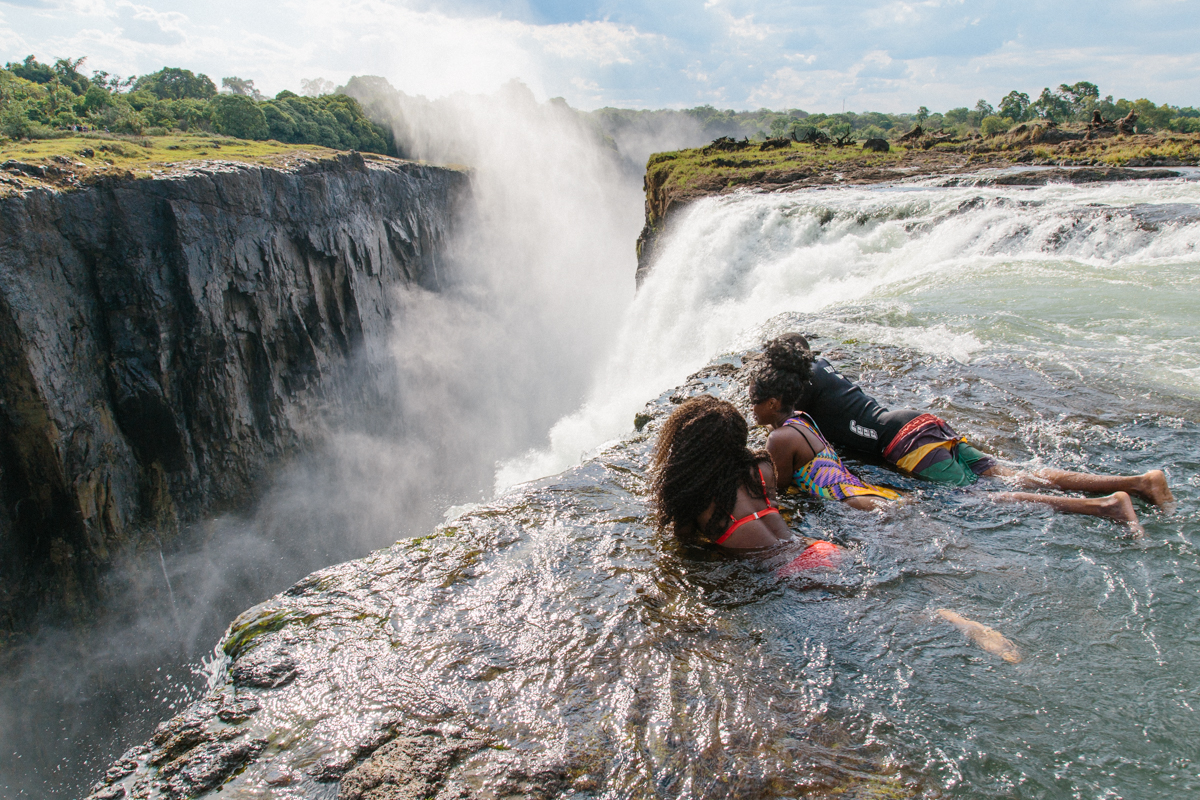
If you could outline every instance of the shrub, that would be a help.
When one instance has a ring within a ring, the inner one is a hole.
[[[261,140],[267,138],[270,132],[264,112],[255,101],[248,97],[230,94],[214,97],[210,102],[213,109],[212,117],[215,129],[219,132],[236,138]]]
[[[980,126],[981,133],[985,136],[995,136],[1006,132],[1013,123],[1012,119],[1006,118],[1002,118],[995,115],[991,115],[982,120]]]
[[[1178,117],[1171,120],[1169,126],[1171,130],[1183,133],[1200,133],[1200,118],[1192,117]]]
[[[101,109],[111,104],[111,95],[101,87],[93,85],[88,88],[80,104],[82,112],[85,114]]]
[[[160,71],[142,76],[134,84],[135,91],[143,91],[153,95],[159,100],[208,99],[217,95],[216,85],[205,74],[195,74],[185,69],[165,67]]]

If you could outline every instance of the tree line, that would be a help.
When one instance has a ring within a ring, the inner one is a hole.
[[[1044,89],[1036,99],[1015,90],[1000,99],[996,107],[981,98],[972,108],[962,107],[939,113],[922,106],[914,113],[891,114],[879,112],[810,113],[800,109],[743,111],[720,110],[709,105],[678,111],[668,110],[644,111],[603,107],[592,114],[608,133],[631,127],[659,128],[669,125],[673,119],[685,118],[699,124],[705,135],[714,139],[721,136],[756,139],[791,137],[802,140],[811,131],[819,131],[831,136],[849,135],[859,139],[874,138],[893,139],[919,125],[926,130],[943,131],[963,137],[976,133],[987,136],[1001,133],[1022,122],[1051,121],[1058,124],[1089,122],[1097,110],[1105,119],[1118,120],[1134,110],[1137,114],[1136,131],[1141,132],[1169,131],[1200,134],[1200,108],[1157,105],[1146,99],[1131,100],[1102,97],[1096,84],[1083,81],[1071,85],[1061,84],[1056,90]]]
[[[216,133],[244,139],[277,141],[397,155],[391,131],[369,120],[356,100],[340,93],[306,98],[285,90],[268,100],[254,86],[253,81],[230,76],[222,80],[222,93],[208,76],[169,66],[150,74],[124,78],[95,70],[89,78],[80,70],[86,59],[59,59],[53,64],[41,64],[32,55],[19,62],[9,62],[0,72],[0,133],[12,139],[54,137],[64,131],[96,129],[122,134],[161,135],[173,131]]]
[[[12,139],[53,137],[70,130],[97,129],[123,134],[154,135],[174,131],[218,133],[244,139],[266,140],[399,155],[390,118],[370,110],[371,119],[356,99],[322,78],[303,82],[307,97],[284,90],[271,99],[263,96],[249,79],[223,77],[221,92],[208,76],[172,66],[150,74],[123,78],[100,70],[88,76],[81,71],[86,59],[59,59],[53,64],[41,64],[31,55],[0,70],[0,134]],[[1200,109],[1101,96],[1097,84],[1082,81],[1044,90],[1035,98],[1013,89],[994,106],[982,98],[972,107],[954,108],[940,114],[922,106],[914,113],[810,113],[800,109],[743,111],[721,110],[709,105],[683,110],[641,110],[606,108],[587,113],[604,137],[638,130],[661,131],[682,123],[711,140],[723,136],[758,139],[785,137],[803,139],[813,131],[832,136],[893,139],[917,126],[962,136],[999,134],[1022,122],[1080,123],[1090,121],[1095,113],[1114,121],[1136,111],[1138,132],[1165,131],[1200,133]]]

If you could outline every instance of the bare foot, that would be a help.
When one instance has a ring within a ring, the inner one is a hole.
[[[1010,663],[1021,663],[1022,655],[1016,646],[996,630],[977,622],[966,618],[948,609],[941,608],[936,610],[936,615],[949,622],[981,648],[988,652],[998,656]]]
[[[1166,480],[1165,475],[1162,470],[1151,470],[1140,476],[1139,487],[1135,490],[1138,495],[1149,502],[1162,508],[1165,512],[1170,513],[1174,511],[1177,504]]]
[[[1139,521],[1129,495],[1123,491],[1119,491],[1098,500],[1099,516],[1110,518],[1124,523],[1129,526],[1134,533],[1141,534],[1145,531]]]

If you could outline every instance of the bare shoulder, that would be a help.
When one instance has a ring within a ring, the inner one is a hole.
[[[768,434],[767,441],[768,447],[773,445],[778,446],[785,446],[788,444],[795,444],[805,439],[802,433],[790,425],[785,425],[772,431]]]
[[[768,436],[767,448],[773,457],[778,458],[782,455],[793,455],[802,463],[810,460],[817,451],[819,445],[811,440],[808,435],[792,426],[788,425],[772,431]]]
[[[769,460],[758,461],[758,467],[761,472],[764,481],[768,489],[773,491],[777,486],[777,479],[773,462]]]

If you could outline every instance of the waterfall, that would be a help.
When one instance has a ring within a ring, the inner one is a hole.
[[[948,187],[925,184],[817,189],[781,194],[743,193],[699,200],[674,220],[649,276],[628,309],[608,360],[598,368],[584,404],[554,425],[549,446],[503,463],[497,473],[497,488],[561,471],[603,443],[628,432],[640,405],[720,354],[755,345],[779,314],[831,336],[896,345],[959,361],[1004,350],[1013,358],[1035,355],[1200,395],[1200,343],[1195,335],[1196,267],[1200,260],[1200,214],[1195,176],[1172,180],[1020,188]]]

